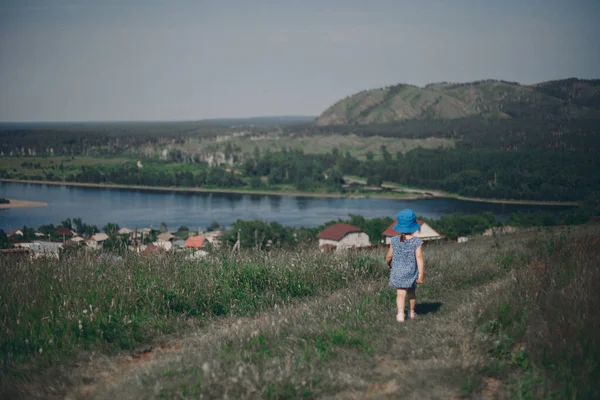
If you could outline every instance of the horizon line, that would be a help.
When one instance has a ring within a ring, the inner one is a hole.
[[[222,117],[199,119],[154,119],[140,120],[133,119],[129,120],[125,119],[121,120],[44,120],[16,121],[0,120],[0,124],[79,124],[114,123],[167,123],[190,122],[201,122],[246,120],[272,118],[272,119],[283,118],[302,118],[304,119],[317,118],[317,115],[301,115],[288,114],[284,115],[263,115],[248,117]]]

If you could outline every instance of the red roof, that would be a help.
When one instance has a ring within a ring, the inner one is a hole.
[[[337,223],[327,227],[316,236],[320,239],[325,239],[337,241],[341,240],[345,236],[350,233],[361,232],[363,231],[358,227],[343,223]]]
[[[386,237],[391,237],[400,235],[400,233],[394,230],[393,227],[397,224],[397,220],[393,220],[395,221],[383,232],[383,236]],[[424,221],[420,220],[417,220],[417,221],[421,227],[424,223]]]
[[[0,254],[5,254],[24,253],[29,253],[31,249],[27,248],[13,248],[11,249],[6,249],[0,250]]]
[[[56,234],[60,236],[74,236],[73,232],[67,228],[63,227],[57,229]]]
[[[206,238],[203,236],[191,236],[186,240],[185,247],[188,248],[200,248],[204,245]]]

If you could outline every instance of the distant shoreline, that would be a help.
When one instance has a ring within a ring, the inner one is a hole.
[[[0,204],[0,209],[26,208],[43,207],[48,205],[47,203],[43,202],[38,202],[22,200],[11,199],[7,199],[11,201],[10,202],[9,204]]]
[[[119,189],[126,189],[152,191],[203,193],[221,193],[255,195],[325,198],[348,198],[355,199],[374,198],[392,200],[416,200],[440,198],[453,199],[464,201],[504,204],[556,206],[578,206],[577,202],[544,201],[528,200],[510,200],[496,199],[476,198],[453,195],[446,195],[440,192],[432,191],[408,189],[406,193],[413,193],[405,196],[393,196],[389,195],[372,193],[368,194],[350,195],[326,193],[321,193],[293,191],[259,190],[237,189],[225,189],[219,188],[211,189],[137,185],[109,184],[88,183],[57,181],[6,179],[0,179],[0,182],[21,183],[64,186]],[[423,195],[424,191],[431,195]],[[45,203],[38,203],[41,205],[48,205]]]

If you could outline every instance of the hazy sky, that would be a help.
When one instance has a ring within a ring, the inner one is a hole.
[[[440,81],[467,81],[492,78],[529,83],[571,77],[600,78],[600,0],[307,0],[224,0],[168,1],[136,0],[58,1],[0,0],[0,121],[172,120],[273,115],[317,115],[338,99],[358,91],[402,82],[420,85]]]

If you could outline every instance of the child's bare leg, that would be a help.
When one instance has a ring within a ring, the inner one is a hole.
[[[404,312],[405,304],[405,298],[407,293],[407,289],[397,289],[397,300],[396,298],[397,309],[398,313],[403,312]]]
[[[397,299],[396,297],[397,308],[396,321],[399,322],[404,322],[405,318],[404,311],[405,304],[406,290],[404,289],[397,289]]]
[[[409,301],[409,308],[411,312],[414,312],[415,311],[416,303],[416,287],[412,287],[407,290],[407,293]]]

